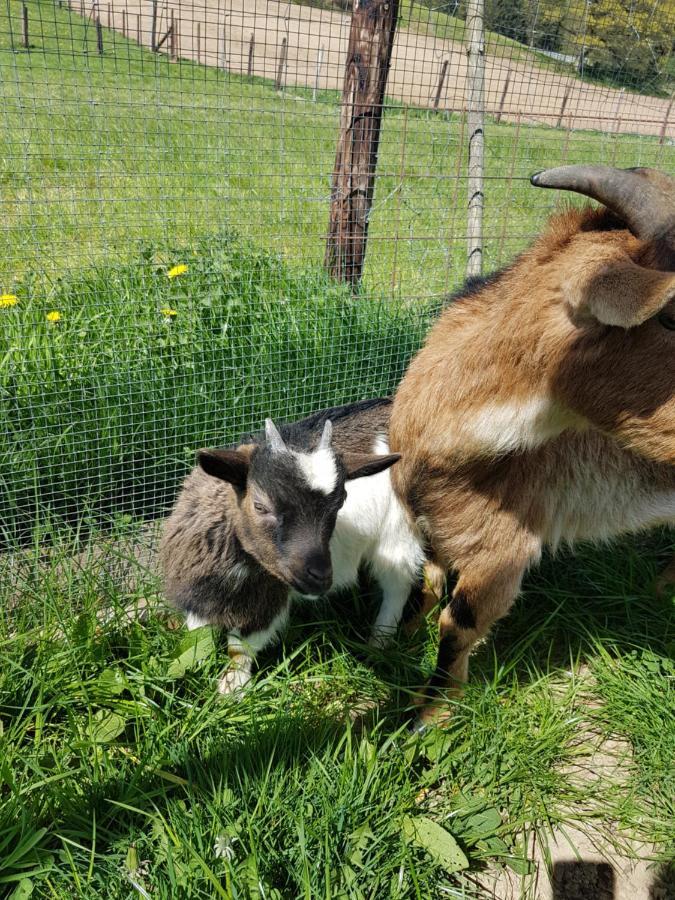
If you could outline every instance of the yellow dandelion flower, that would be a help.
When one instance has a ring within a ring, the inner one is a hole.
[[[62,317],[59,311],[54,310],[47,313],[46,316],[47,321],[51,323],[56,323],[60,321]]]
[[[177,310],[169,307],[163,307],[160,311],[163,316],[170,318],[177,316]]]
[[[181,264],[174,266],[168,270],[167,275],[169,279],[173,279],[179,276],[184,273],[188,270],[188,266],[185,264]]]
[[[0,309],[10,308],[18,304],[18,300],[17,296],[10,294],[2,294],[0,297]]]

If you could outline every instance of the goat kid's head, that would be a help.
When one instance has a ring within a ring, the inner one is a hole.
[[[551,382],[554,393],[563,404],[597,428],[617,438],[625,446],[656,461],[675,464],[675,181],[659,171],[641,168],[621,170],[599,165],[576,165],[547,170],[531,177],[534,186],[570,190],[600,201],[612,214],[588,215],[552,260],[555,272],[552,287],[561,296],[574,329]]]
[[[332,566],[329,543],[334,530],[338,513],[346,498],[345,482],[382,472],[399,460],[398,454],[382,455],[337,453],[331,445],[332,425],[327,420],[319,443],[311,452],[288,448],[272,420],[266,421],[264,443],[244,445],[234,450],[201,450],[198,455],[198,463],[207,474],[228,482],[235,491],[239,513],[235,528],[243,547],[270,573],[302,594],[315,595],[328,591],[332,582]]]

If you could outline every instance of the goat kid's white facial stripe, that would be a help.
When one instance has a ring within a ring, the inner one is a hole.
[[[336,488],[338,475],[335,460],[332,450],[325,448],[321,448],[309,453],[295,452],[295,456],[301,471],[311,489],[316,490],[328,495]]]

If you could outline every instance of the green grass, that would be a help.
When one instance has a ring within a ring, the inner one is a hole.
[[[290,271],[279,258],[225,233],[173,250],[146,247],[131,264],[92,268],[59,280],[45,296],[30,281],[20,286],[15,307],[0,310],[3,326],[0,335],[0,475],[4,540],[28,538],[36,521],[47,517],[70,525],[130,514],[153,516],[166,507],[200,446],[233,442],[248,429],[261,426],[266,415],[292,420],[319,408],[387,393],[397,383],[412,352],[419,346],[429,321],[430,307],[361,296],[356,298],[319,271]],[[187,264],[187,271],[172,280],[166,274],[175,263]],[[62,319],[54,324],[46,320],[49,311],[58,311]]]
[[[69,269],[111,260],[132,261],[138,239],[160,244],[197,238],[216,228],[235,228],[295,266],[322,265],[339,112],[337,92],[324,92],[313,105],[306,89],[290,89],[279,98],[270,82],[247,80],[185,61],[175,65],[105,29],[105,55],[97,57],[92,27],[84,34],[80,18],[43,0],[29,3],[35,46],[30,52],[11,51],[5,6],[0,13],[0,122],[8,141],[1,157],[0,192],[5,216],[0,234],[0,289],[6,291],[33,269],[55,278]],[[461,115],[439,115],[397,104],[385,114],[365,276],[365,286],[386,296],[425,297],[442,292],[461,280],[464,269],[466,128]],[[488,123],[486,161],[485,269],[508,260],[540,227],[554,197],[533,193],[526,176],[549,162],[599,161],[624,165],[664,164],[670,151],[652,138],[557,130],[541,126]],[[9,0],[15,30],[21,5]]]
[[[320,272],[338,113],[336,93],[323,93],[315,107],[300,88],[278,97],[264,81],[248,82],[184,62],[174,67],[115,35],[116,53],[84,55],[80,19],[44,2],[29,4],[35,47],[29,52],[10,52],[5,7],[0,25],[2,119],[0,291],[18,295],[17,306],[0,310],[0,491],[3,527],[0,575],[0,897],[83,897],[439,898],[480,896],[475,880],[487,865],[527,870],[523,847],[532,828],[543,842],[551,827],[582,823],[647,840],[662,861],[673,856],[673,598],[657,598],[650,584],[673,544],[668,534],[548,561],[530,577],[515,609],[473,658],[471,683],[447,731],[415,738],[407,729],[405,709],[435,662],[434,628],[375,656],[362,643],[377,600],[368,593],[297,607],[283,648],[266,655],[252,689],[240,703],[219,701],[213,687],[227,655],[208,630],[191,636],[155,611],[143,623],[127,620],[125,608],[161,596],[153,566],[132,562],[133,579],[121,580],[109,572],[111,557],[131,557],[143,534],[138,515],[152,516],[167,503],[198,446],[231,440],[269,415],[292,419],[319,407],[390,391],[422,338],[442,292],[457,282],[464,267],[461,161],[465,146],[462,120],[411,108],[392,108],[385,117],[369,255],[362,294],[355,299]],[[486,195],[487,268],[512,256],[540,226],[552,196],[532,191],[524,176],[548,163],[586,161],[667,166],[669,150],[651,139],[489,124]],[[589,730],[618,739],[630,750],[620,776],[579,781],[574,767],[589,763]],[[172,281],[166,271],[180,262],[189,270]]]
[[[88,550],[60,538],[38,562],[28,554],[15,560],[11,578],[3,579],[0,630],[0,891],[44,897],[157,897],[480,897],[473,880],[487,865],[527,871],[523,836],[534,827],[544,842],[551,826],[602,826],[619,842],[627,834],[655,842],[654,853],[666,860],[672,853],[673,749],[675,745],[671,650],[675,636],[672,598],[657,600],[649,584],[672,542],[658,535],[645,542],[548,561],[529,580],[515,610],[473,658],[471,683],[448,729],[417,737],[408,732],[403,710],[433,663],[434,631],[400,639],[387,654],[370,654],[361,640],[374,614],[374,596],[351,597],[297,606],[283,648],[267,653],[253,687],[240,702],[218,699],[213,685],[227,658],[222,644],[206,629],[188,635],[152,611],[146,623],[129,621],[123,611],[140,599],[153,605],[158,589],[154,576],[139,567],[124,590],[107,572],[93,537]],[[578,738],[593,726],[623,740],[631,750],[617,780],[602,773],[581,782],[570,773],[587,759],[588,747]],[[114,616],[101,625],[100,610],[113,608]]]

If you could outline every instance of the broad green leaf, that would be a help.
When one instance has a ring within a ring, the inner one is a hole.
[[[109,668],[103,671],[96,681],[96,685],[104,694],[115,696],[121,694],[128,686],[128,682],[121,669],[117,668]]]
[[[189,670],[196,668],[215,652],[215,646],[212,629],[204,626],[189,633],[180,643],[176,653],[166,672],[167,676],[171,678],[180,678]]]
[[[10,896],[11,900],[26,900],[32,895],[34,886],[33,882],[28,878],[23,878],[16,887]]]
[[[95,743],[107,743],[112,741],[119,736],[126,726],[126,719],[119,714],[109,710],[99,710],[95,715],[91,724],[90,733],[91,740]]]
[[[448,873],[452,873],[465,869],[469,866],[469,862],[453,836],[441,826],[425,816],[405,816],[401,824],[403,833],[407,840],[425,850],[432,858],[438,864]]]
[[[437,762],[447,756],[453,741],[453,736],[442,729],[434,728],[424,733],[420,740],[420,752],[432,763]]]
[[[488,838],[481,839],[477,842],[477,846],[482,850],[486,851],[493,855],[507,855],[512,851],[506,842],[497,836],[492,836]]]
[[[493,807],[482,811],[473,815],[464,822],[463,833],[465,833],[473,839],[490,836],[502,826],[502,819],[498,809]]]
[[[532,861],[526,859],[514,857],[510,857],[503,860],[513,871],[522,876],[531,874],[534,869],[534,865]]]
[[[374,835],[369,825],[364,824],[350,834],[349,838],[349,842],[351,850],[348,857],[349,861],[355,866],[362,867],[363,863],[363,854],[368,844],[374,840]]]

